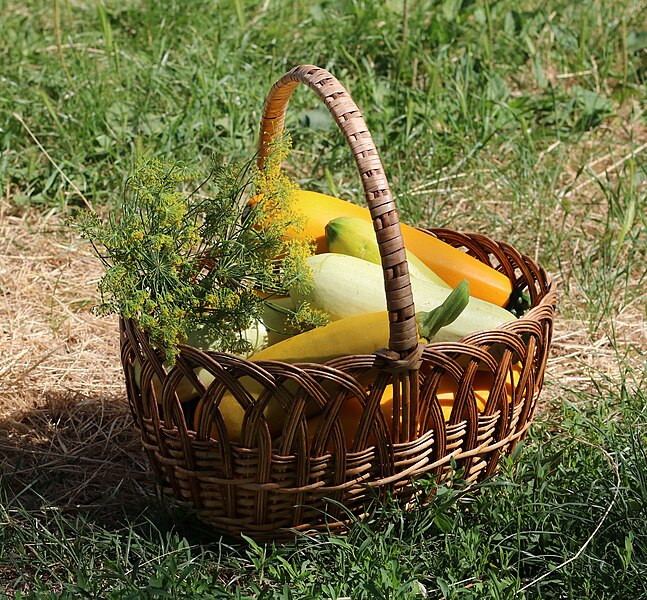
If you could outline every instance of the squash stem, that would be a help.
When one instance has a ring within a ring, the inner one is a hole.
[[[452,291],[442,303],[431,311],[420,311],[416,316],[420,336],[430,342],[440,329],[452,323],[463,311],[467,307],[469,300],[469,283],[465,278]]]

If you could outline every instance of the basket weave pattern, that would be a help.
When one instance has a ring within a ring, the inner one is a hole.
[[[339,82],[327,71],[308,65],[295,68],[274,85],[266,102],[261,130],[260,162],[270,141],[282,131],[288,99],[299,83],[305,83],[321,97],[345,135],[360,172],[380,248],[390,322],[389,348],[375,354],[345,356],[324,364],[287,364],[269,361],[254,362],[226,354],[202,351],[182,345],[176,365],[168,372],[143,333],[132,321],[121,321],[121,354],[131,410],[160,489],[181,504],[195,509],[198,515],[221,531],[236,535],[244,533],[257,539],[285,537],[291,530],[344,530],[348,517],[330,498],[360,516],[370,502],[389,493],[406,502],[415,492],[415,480],[425,476],[446,477],[453,457],[468,483],[477,481],[495,471],[500,456],[508,454],[528,430],[541,389],[552,332],[555,292],[544,270],[508,244],[440,228],[427,231],[505,273],[518,289],[527,289],[533,306],[523,317],[492,330],[475,333],[455,343],[418,344],[414,308],[399,221],[380,159],[359,110]],[[231,394],[246,411],[240,440],[230,440],[218,406],[225,394]],[[338,413],[349,397],[358,400],[363,408],[354,435],[346,433]],[[176,389],[187,378],[200,393],[203,409],[196,419],[191,407],[180,403]],[[449,422],[445,422],[437,394],[441,381],[455,381],[457,391]],[[476,372],[489,371],[492,382],[485,409],[478,413],[473,384]],[[280,431],[272,431],[263,413],[269,402],[279,403],[284,413]],[[388,385],[393,391],[393,415],[387,420],[379,406]],[[213,382],[206,388],[194,372],[201,367],[213,375]],[[315,429],[308,427],[308,415],[314,411],[322,414]],[[143,366],[138,380],[135,376],[135,360]],[[161,393],[155,393],[154,376],[162,383]]]

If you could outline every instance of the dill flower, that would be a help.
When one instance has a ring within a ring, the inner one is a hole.
[[[305,259],[313,253],[313,245],[285,237],[285,230],[298,231],[302,226],[295,199],[297,186],[279,167],[291,144],[287,138],[275,144],[263,170],[258,170],[253,161],[243,164],[218,164],[193,192],[186,191],[189,183],[197,179],[198,171],[177,163],[166,163],[154,158],[138,162],[128,182],[119,210],[102,220],[95,212],[82,212],[70,223],[79,234],[90,241],[106,272],[99,283],[100,301],[95,310],[100,314],[116,313],[127,319],[133,319],[146,331],[153,346],[161,352],[170,365],[174,363],[179,344],[186,340],[188,332],[208,322],[218,337],[214,342],[220,350],[245,354],[251,346],[242,333],[263,315],[263,298],[258,292],[287,295],[291,286],[307,287],[312,281]],[[301,330],[324,322],[325,316],[303,306],[291,318],[294,326]],[[204,194],[207,185],[214,193]]]

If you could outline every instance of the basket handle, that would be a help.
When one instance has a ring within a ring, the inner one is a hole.
[[[380,157],[363,117],[360,111],[346,90],[334,76],[326,70],[312,65],[301,65],[292,69],[278,80],[272,87],[265,102],[261,124],[258,152],[258,167],[262,168],[270,151],[273,140],[282,134],[289,99],[300,82],[313,90],[323,101],[347,140],[358,168],[365,194],[365,199],[372,218],[381,257],[390,327],[389,348],[402,359],[418,348],[418,341],[415,311],[403,239],[401,234],[398,215]]]

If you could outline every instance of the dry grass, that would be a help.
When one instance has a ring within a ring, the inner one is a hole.
[[[54,218],[39,219],[35,216],[12,216],[0,211],[0,224],[2,267],[2,303],[0,307],[3,323],[0,374],[12,386],[26,385],[39,395],[46,391],[82,393],[88,389],[88,373],[92,373],[91,389],[99,395],[115,394],[120,388],[119,374],[117,324],[115,319],[97,318],[85,309],[91,302],[99,274],[97,261],[62,233]]]
[[[16,491],[30,485],[30,497],[39,506],[55,506],[62,510],[130,504],[133,499],[151,493],[146,462],[135,433],[126,400],[118,352],[118,332],[116,319],[95,317],[89,310],[100,268],[96,260],[61,227],[56,216],[12,215],[9,205],[3,204],[0,208],[0,429],[0,471]]]
[[[545,394],[547,399],[561,400],[561,389],[582,392],[594,392],[595,382],[606,381],[618,381],[628,362],[634,364],[639,372],[644,365],[647,352],[647,324],[639,306],[631,305],[621,312],[620,316],[613,320],[613,326],[609,321],[599,330],[592,335],[582,321],[558,315],[555,322],[555,330],[546,377],[548,387]]]

